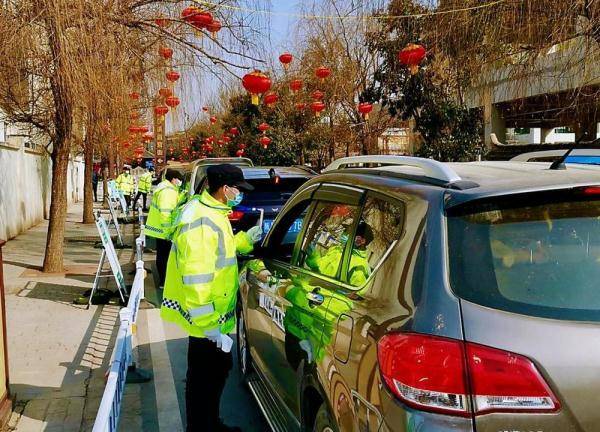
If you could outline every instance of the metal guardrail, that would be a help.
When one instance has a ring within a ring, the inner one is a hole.
[[[132,338],[136,331],[136,324],[140,301],[144,298],[144,282],[146,275],[144,267],[143,254],[145,245],[144,226],[140,224],[141,234],[136,240],[136,271],[134,280],[127,305],[119,311],[120,324],[113,352],[111,363],[105,388],[93,428],[93,432],[110,432],[117,431],[119,418],[128,369],[133,364],[133,343]]]

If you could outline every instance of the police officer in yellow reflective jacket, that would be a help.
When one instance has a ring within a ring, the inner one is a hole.
[[[165,288],[161,309],[163,319],[176,323],[189,334],[188,367],[186,383],[187,431],[239,431],[239,428],[226,426],[219,417],[219,402],[232,362],[231,348],[232,340],[228,335],[235,328],[235,313],[238,285],[237,253],[249,253],[262,235],[262,229],[257,226],[234,235],[228,217],[231,209],[243,200],[243,191],[252,191],[252,186],[245,182],[242,171],[236,166],[225,164],[208,167],[207,173],[208,190],[192,197],[180,213],[176,222],[172,248],[169,258]]]
[[[154,168],[150,167],[146,172],[139,176],[138,181],[138,191],[133,202],[133,206],[137,205],[138,200],[141,196],[143,200],[143,211],[147,213],[147,195],[151,192],[152,186]]]
[[[123,192],[128,208],[131,206],[131,196],[134,190],[134,179],[130,173],[130,169],[129,165],[124,165],[123,171],[117,178],[115,182],[117,189]]]
[[[179,188],[182,182],[183,178],[179,171],[172,169],[167,169],[164,180],[157,186],[153,194],[151,206],[145,226],[145,235],[156,239],[156,265],[159,277],[159,286],[163,287],[165,282],[167,263],[171,246],[171,237],[173,230],[174,217],[179,197]]]

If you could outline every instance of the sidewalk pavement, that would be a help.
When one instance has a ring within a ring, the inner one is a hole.
[[[47,222],[43,222],[7,243],[3,250],[6,297],[10,389],[15,402],[15,409],[8,426],[10,430],[21,432],[48,431],[91,431],[105,384],[104,376],[107,370],[118,326],[118,305],[93,306],[88,310],[71,302],[91,287],[101,250],[93,247],[98,238],[95,225],[81,225],[81,205],[75,205],[69,210],[65,236],[65,273],[49,275],[40,272],[46,238]],[[161,431],[170,432],[183,431],[185,422],[185,375],[187,364],[187,337],[180,329],[161,320],[159,313],[160,295],[154,284],[155,270],[145,280],[147,302],[138,317],[138,366],[153,371],[154,379],[146,384],[127,384],[121,413],[120,432]],[[245,432],[269,431],[258,408],[246,389],[240,383],[239,374],[235,366],[227,383],[222,404],[222,415],[228,424],[240,425]],[[117,250],[125,277],[133,267],[134,255],[131,249]],[[133,225],[125,225],[127,244],[133,244]],[[154,254],[145,254],[146,268],[154,268]],[[114,288],[114,282],[104,279],[104,284]]]

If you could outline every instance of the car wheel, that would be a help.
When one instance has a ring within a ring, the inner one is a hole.
[[[236,334],[237,344],[237,354],[238,366],[243,380],[247,379],[251,371],[251,367],[248,343],[246,329],[246,324],[245,319],[241,305],[239,304],[237,314],[237,330]]]
[[[316,415],[315,422],[313,428],[313,432],[337,432],[338,429],[330,413],[326,403],[324,401],[319,408]]]

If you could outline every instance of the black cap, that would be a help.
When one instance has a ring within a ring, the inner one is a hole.
[[[238,167],[230,164],[221,164],[219,165],[212,165],[207,168],[207,177],[210,190],[214,191],[225,185],[237,188],[244,191],[251,191],[255,188],[245,181],[242,170]]]

